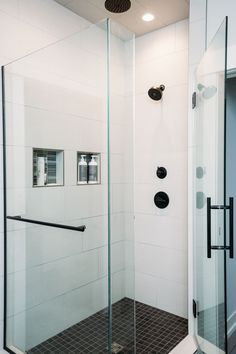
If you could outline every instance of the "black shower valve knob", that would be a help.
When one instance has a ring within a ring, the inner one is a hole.
[[[156,193],[154,197],[154,204],[155,204],[157,208],[164,209],[169,205],[169,197],[166,192],[161,191],[157,193]]]
[[[157,177],[161,179],[164,179],[167,175],[167,171],[165,167],[158,167],[156,173]]]

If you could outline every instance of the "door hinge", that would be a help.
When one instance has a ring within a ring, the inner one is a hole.
[[[192,108],[193,110],[196,106],[196,102],[197,98],[196,92],[193,92],[192,97]]]
[[[193,314],[194,318],[197,318],[198,313],[197,306],[197,302],[193,299],[192,307],[193,311]]]

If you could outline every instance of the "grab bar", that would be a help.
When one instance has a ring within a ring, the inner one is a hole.
[[[83,232],[85,231],[86,227],[85,225],[79,226],[78,227],[74,226],[59,224],[48,222],[41,221],[37,220],[30,219],[21,217],[22,216],[8,216],[5,218],[12,220],[24,222],[29,223],[46,226],[52,227],[59,228],[63,229],[76,231]]]

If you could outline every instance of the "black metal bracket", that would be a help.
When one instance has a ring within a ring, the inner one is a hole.
[[[79,226],[78,227],[74,226],[67,225],[54,223],[41,221],[37,220],[30,219],[21,217],[22,216],[7,216],[6,218],[10,220],[20,221],[23,222],[35,224],[45,226],[59,228],[63,229],[76,231],[83,232],[85,231],[86,227],[85,225]]]
[[[233,238],[234,232],[234,202],[232,197],[229,198],[229,205],[211,205],[211,198],[208,197],[207,200],[207,258],[211,258],[211,251],[214,250],[229,250],[229,252],[230,258],[234,258],[234,236]],[[229,210],[229,241],[230,245],[229,246],[223,245],[212,245],[211,242],[211,210]]]

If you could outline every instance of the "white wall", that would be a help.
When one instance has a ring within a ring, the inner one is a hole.
[[[136,111],[135,134],[135,230],[136,252],[136,299],[140,301],[183,317],[187,317],[187,150],[188,70],[188,20],[185,20],[137,38],[136,43]],[[157,209],[153,201],[155,193],[162,190],[168,193],[170,200],[169,206],[165,210]],[[149,88],[163,84],[167,87],[164,92],[162,101],[156,102],[151,100],[147,93]],[[162,180],[156,177],[157,166],[165,166],[169,174]]]

